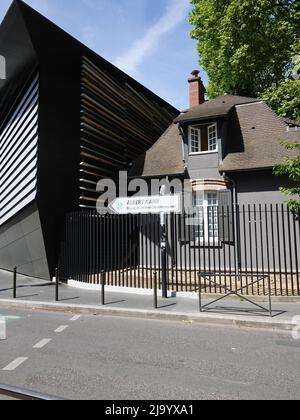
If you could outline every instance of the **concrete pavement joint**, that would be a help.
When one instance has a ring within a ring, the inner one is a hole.
[[[283,331],[292,331],[295,325],[292,319],[287,319],[281,320],[272,318],[265,318],[249,317],[234,315],[203,314],[174,312],[173,313],[160,311],[135,309],[119,308],[103,307],[88,305],[79,305],[55,303],[36,302],[30,301],[0,300],[0,307],[4,307],[22,309],[41,310],[53,312],[72,313],[88,315],[94,315],[111,316],[155,320],[200,323],[204,324],[227,325],[235,326],[241,328],[250,328]]]

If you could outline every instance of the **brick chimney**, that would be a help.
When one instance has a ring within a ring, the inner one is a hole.
[[[188,79],[189,84],[190,98],[190,108],[192,108],[204,103],[205,101],[205,88],[202,81],[201,77],[199,76],[200,72],[200,71],[196,70],[191,73],[192,77]]]

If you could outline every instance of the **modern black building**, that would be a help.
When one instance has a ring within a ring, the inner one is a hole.
[[[11,270],[16,265],[20,273],[46,279],[51,278],[57,265],[66,212],[96,207],[96,183],[103,177],[114,178],[120,170],[128,170],[135,159],[150,148],[180,112],[66,33],[20,0],[14,0],[0,27],[0,55],[6,59],[6,80],[0,80],[0,268]]]

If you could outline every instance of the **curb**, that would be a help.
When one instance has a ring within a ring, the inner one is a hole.
[[[51,303],[28,301],[18,301],[7,299],[0,299],[0,308],[8,308],[38,310],[66,313],[73,313],[85,315],[94,315],[111,316],[129,318],[135,318],[153,320],[181,322],[187,322],[201,324],[208,324],[234,326],[240,328],[249,328],[269,330],[285,332],[294,330],[295,324],[292,320],[277,320],[269,318],[248,317],[227,315],[219,316],[215,314],[200,314],[175,312],[171,313],[157,310],[145,310],[135,309],[115,308],[83,305],[79,305],[55,303]]]
[[[148,296],[153,296],[153,289],[130,288],[124,287],[110,286],[106,285],[105,288],[106,292],[127,294],[139,296],[139,295]],[[68,280],[67,283],[68,286],[78,290],[92,291],[101,292],[101,285],[81,282],[73,280]],[[175,298],[186,298],[188,299],[199,300],[198,293],[194,292],[182,292],[168,291],[168,296]],[[272,296],[272,301],[275,303],[296,303],[300,304],[300,296]],[[245,294],[244,297],[252,300],[255,302],[268,302],[268,296],[250,295]],[[215,293],[213,294],[206,293],[202,293],[202,298],[207,300],[220,298],[224,296],[224,294]],[[240,298],[233,295],[230,299],[237,301],[241,301]],[[158,294],[162,292],[161,290],[158,290]]]

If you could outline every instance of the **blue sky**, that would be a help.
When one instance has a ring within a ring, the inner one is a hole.
[[[195,42],[191,40],[189,34],[191,29],[188,18],[191,8],[189,0],[26,0],[27,3],[102,56],[120,68],[176,107],[180,109],[188,108],[188,90],[187,79],[191,71],[199,68]],[[12,0],[0,0],[0,21],[1,21]],[[206,74],[202,71],[203,81],[207,83]]]

